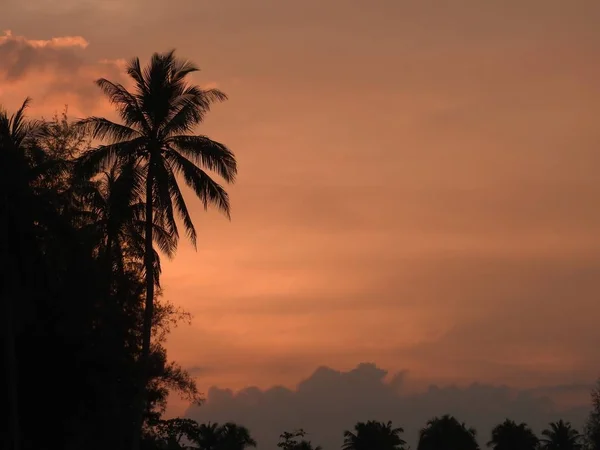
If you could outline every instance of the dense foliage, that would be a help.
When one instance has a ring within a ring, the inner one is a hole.
[[[215,171],[226,182],[233,182],[237,169],[234,155],[222,144],[189,133],[201,122],[212,101],[226,99],[224,94],[215,90],[203,90],[185,81],[198,68],[171,53],[155,54],[144,70],[135,58],[127,68],[135,89],[131,93],[122,86],[104,79],[96,81],[121,116],[122,125],[96,116],[71,124],[65,114],[46,121],[26,118],[29,99],[13,114],[0,108],[0,239],[2,322],[5,375],[3,404],[8,405],[10,421],[4,421],[3,448],[119,449],[140,447],[140,437],[151,435],[164,408],[169,390],[177,390],[194,402],[200,399],[192,378],[176,364],[168,361],[163,343],[169,326],[186,316],[167,302],[160,301],[160,255],[173,256],[179,239],[174,210],[181,216],[188,236],[195,242],[195,229],[178,185],[179,174],[206,206],[213,205],[230,215],[227,192],[201,168]]]

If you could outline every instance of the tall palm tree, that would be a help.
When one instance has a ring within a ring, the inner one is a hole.
[[[85,153],[81,159],[82,173],[92,175],[102,170],[109,162],[114,161],[121,165],[131,164],[145,179],[145,249],[146,295],[143,325],[143,342],[141,358],[142,377],[134,427],[134,450],[139,449],[144,403],[144,395],[151,337],[154,300],[154,284],[152,269],[154,264],[153,247],[154,211],[160,213],[169,231],[177,241],[178,229],[175,220],[176,211],[181,218],[187,235],[195,246],[196,232],[176,177],[180,174],[207,208],[209,204],[215,206],[229,217],[230,211],[229,197],[223,187],[212,179],[201,167],[215,172],[227,183],[233,183],[238,170],[234,154],[224,145],[201,135],[190,134],[196,126],[202,122],[212,103],[226,99],[225,94],[215,89],[204,90],[197,86],[188,84],[186,77],[199,69],[191,62],[176,58],[173,50],[163,54],[154,53],[147,67],[143,70],[137,57],[128,64],[127,72],[135,86],[131,93],[123,85],[104,79],[97,80],[97,84],[116,108],[121,118],[121,124],[99,117],[92,117],[80,121],[78,125],[86,128],[94,139],[111,141]]]
[[[573,428],[570,422],[564,422],[562,419],[557,422],[553,422],[549,424],[549,428],[542,431],[543,438],[540,441],[542,449],[546,450],[580,450],[582,447],[582,435],[577,430]]]
[[[420,432],[417,450],[478,450],[479,448],[476,439],[476,431],[472,428],[468,428],[465,424],[458,421],[455,417],[449,415],[445,415],[441,417],[436,417],[428,421],[426,425]]]
[[[343,450],[403,450],[406,443],[400,436],[404,431],[402,428],[393,428],[391,420],[386,423],[375,421],[369,421],[365,422],[359,422],[354,426],[355,433],[348,430],[344,431],[344,441],[342,447]]]
[[[44,128],[42,122],[26,119],[25,112],[30,102],[28,97],[14,115],[10,115],[0,106],[0,189],[2,196],[0,207],[1,226],[0,235],[0,257],[2,264],[1,298],[4,336],[4,348],[10,425],[10,445],[13,450],[19,448],[20,435],[19,418],[17,363],[15,340],[14,302],[27,283],[31,262],[40,250],[36,247],[35,224],[40,222],[39,213],[47,209],[41,205],[39,196],[35,189],[36,183],[43,174],[44,154],[37,145],[38,138],[43,134]]]
[[[535,450],[538,446],[539,441],[534,432],[524,423],[519,424],[507,418],[504,422],[496,426],[492,431],[492,438],[486,445],[496,450]]]

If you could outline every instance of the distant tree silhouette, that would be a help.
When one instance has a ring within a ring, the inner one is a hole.
[[[299,429],[291,432],[283,432],[280,436],[279,441],[277,445],[280,449],[285,450],[322,450],[322,446],[314,446],[310,441],[303,439],[307,434],[303,429]]]
[[[231,422],[226,422],[221,429],[221,442],[218,450],[244,450],[250,447],[256,447],[257,443],[250,435],[249,429]]]
[[[155,53],[147,67],[142,69],[138,57],[132,60],[126,70],[136,86],[133,92],[127,91],[123,86],[104,79],[97,80],[97,84],[117,108],[123,123],[114,123],[104,118],[92,117],[80,121],[78,125],[89,131],[94,139],[107,140],[111,142],[91,150],[82,156],[80,166],[85,174],[92,176],[114,161],[123,166],[130,166],[134,173],[133,180],[143,179],[145,203],[144,258],[146,285],[146,298],[143,324],[142,371],[136,419],[134,425],[134,450],[138,449],[141,433],[148,360],[150,352],[154,303],[154,288],[153,269],[155,262],[153,247],[155,217],[165,226],[176,242],[178,234],[174,211],[179,213],[189,239],[195,244],[196,232],[176,178],[179,173],[207,208],[210,203],[229,216],[230,209],[228,196],[224,189],[198,166],[214,171],[226,182],[234,182],[237,170],[235,157],[227,147],[204,136],[187,134],[201,123],[212,102],[226,100],[225,94],[215,89],[205,90],[187,83],[187,76],[198,70],[191,62],[177,59],[172,51],[164,54]]]
[[[504,422],[494,427],[492,431],[492,439],[486,444],[494,450],[534,450],[538,447],[539,441],[534,432],[524,423],[519,424],[507,418]]]
[[[158,420],[154,425],[152,432],[146,435],[142,445],[145,449],[152,450],[182,450],[190,447],[185,445],[183,440],[190,440],[197,436],[199,430],[199,426],[197,422],[191,419],[177,418],[166,420]]]
[[[197,428],[195,433],[190,434],[189,438],[195,446],[190,447],[202,450],[244,450],[250,447],[256,447],[256,442],[251,436],[247,428],[232,422],[228,422],[222,425],[216,423],[200,424]]]
[[[401,428],[393,428],[391,421],[386,423],[375,421],[369,421],[365,422],[358,422],[354,428],[354,432],[348,431],[344,431],[344,442],[342,446],[342,450],[404,450],[406,442],[399,436],[405,431]]]
[[[441,417],[436,417],[428,421],[426,425],[420,432],[417,450],[478,450],[479,448],[476,439],[476,431],[472,428],[468,428],[464,423],[460,423],[457,419],[449,415],[445,415]]]
[[[590,394],[591,400],[591,409],[584,427],[584,438],[586,450],[600,450],[600,379],[598,379]]]
[[[578,431],[572,427],[571,423],[560,420],[557,422],[553,422],[549,424],[549,428],[542,431],[543,437],[540,442],[542,449],[547,450],[580,450],[582,447],[582,437]]]
[[[196,435],[192,439],[197,448],[201,450],[218,450],[221,442],[221,426],[217,423],[210,423],[205,424],[200,424]]]

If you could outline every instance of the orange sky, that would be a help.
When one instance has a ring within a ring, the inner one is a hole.
[[[50,115],[68,102],[71,115],[111,114],[91,81],[98,77],[121,78],[122,59],[175,48],[202,68],[197,83],[220,87],[231,99],[213,110],[201,132],[229,145],[239,158],[239,182],[230,190],[234,210],[231,224],[215,213],[203,214],[200,205],[189,197],[199,233],[197,253],[183,241],[174,262],[164,262],[165,297],[194,314],[193,325],[179,327],[169,339],[170,356],[198,375],[199,388],[292,385],[321,365],[347,370],[366,360],[393,371],[407,369],[412,384],[482,381],[524,387],[593,381],[598,372],[600,268],[600,184],[597,173],[600,162],[600,3],[596,0],[499,1],[309,0],[301,2],[278,0],[86,0],[3,0],[0,29],[13,31],[0,40],[0,102],[13,110],[26,94],[35,98],[32,113]]]

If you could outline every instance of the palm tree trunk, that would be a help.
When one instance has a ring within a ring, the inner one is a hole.
[[[132,450],[139,450],[141,441],[148,377],[149,361],[151,337],[154,302],[154,288],[153,265],[154,259],[152,230],[153,232],[153,214],[152,191],[153,184],[152,163],[150,159],[148,166],[148,171],[146,183],[146,194],[145,253],[144,257],[145,263],[146,299],[143,321],[142,351],[140,361],[140,381],[138,387],[138,397],[134,412],[134,432]]]
[[[108,229],[107,236],[107,240],[105,256],[106,260],[106,275],[105,273],[107,286],[106,287],[107,291],[106,292],[106,298],[107,300],[110,296],[112,284],[112,248],[113,242],[112,231]]]

